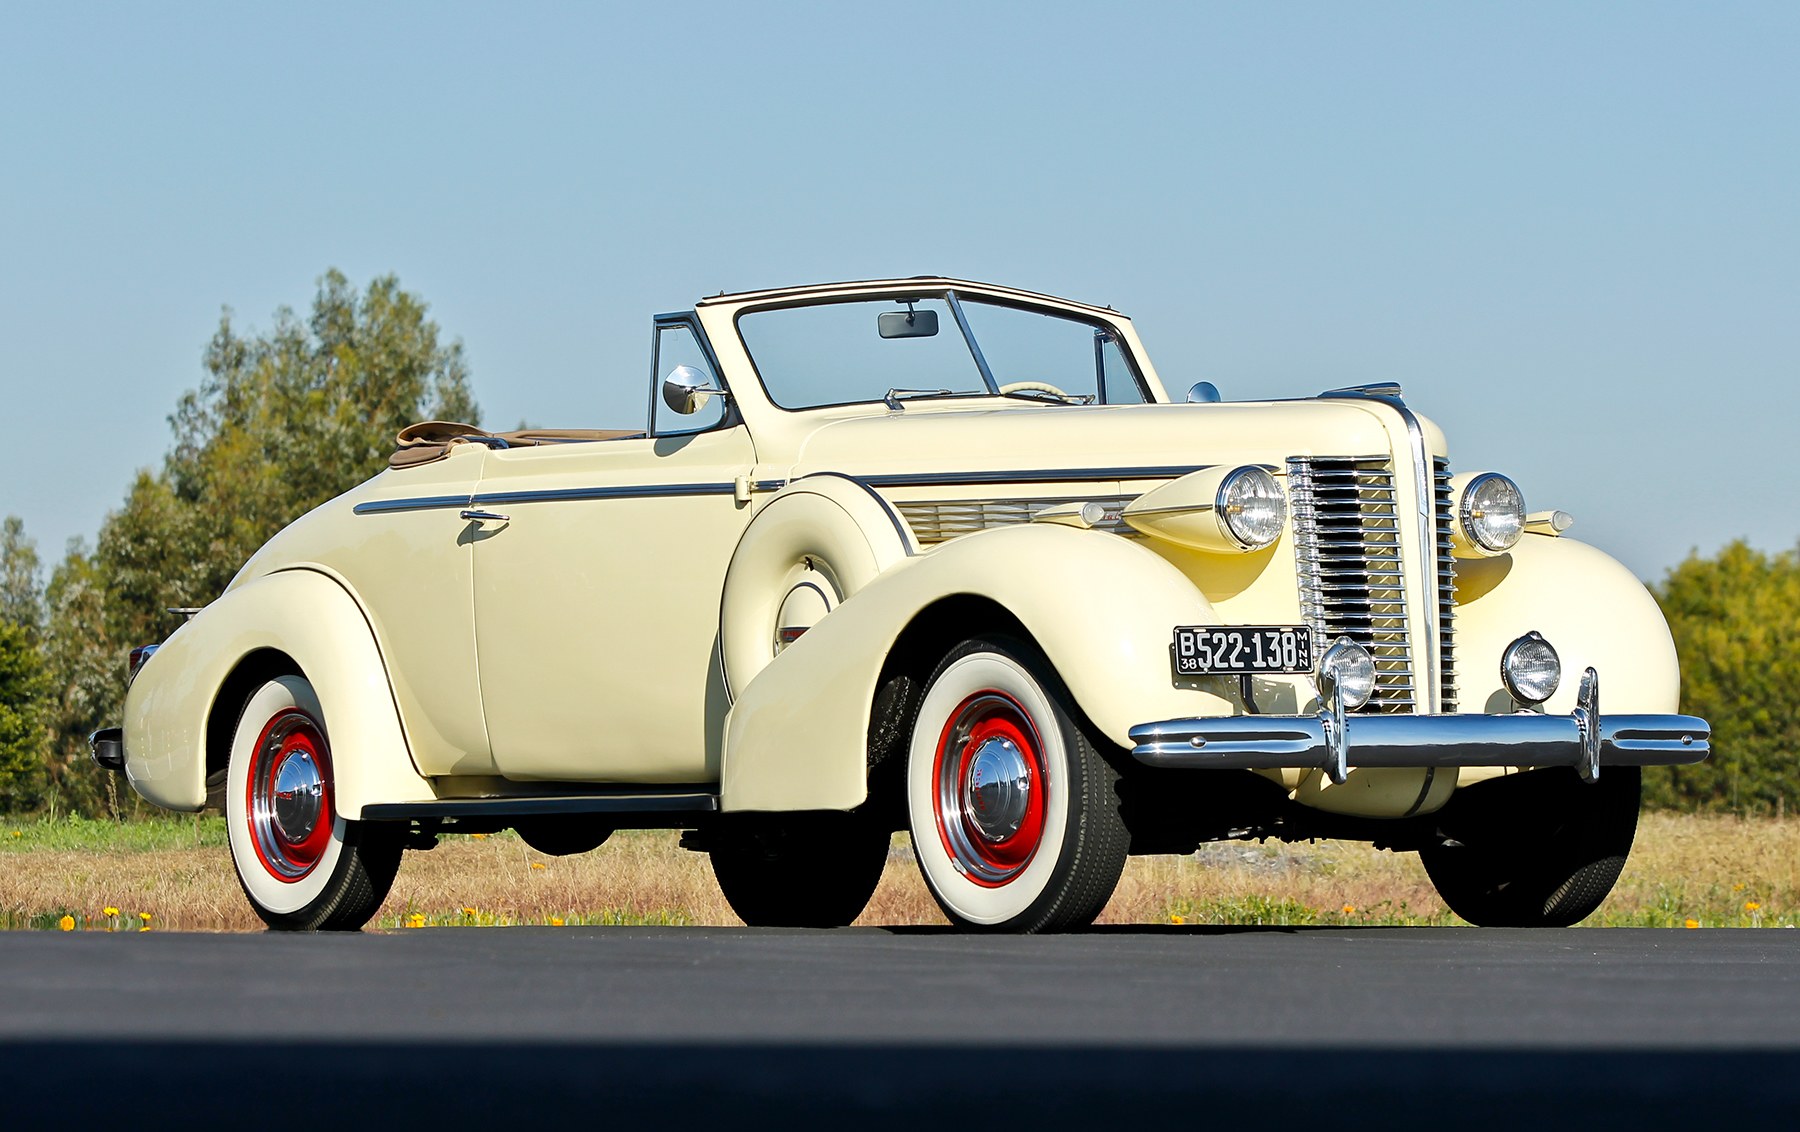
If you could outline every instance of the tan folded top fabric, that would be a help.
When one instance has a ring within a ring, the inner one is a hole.
[[[537,429],[493,433],[465,423],[440,421],[427,421],[408,425],[399,432],[396,439],[396,449],[389,457],[389,467],[398,468],[415,466],[444,458],[458,443],[478,443],[493,447],[520,447],[559,443],[602,441],[643,437],[642,431],[624,430],[585,430]]]

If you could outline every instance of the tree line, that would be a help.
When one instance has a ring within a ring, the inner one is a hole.
[[[163,639],[180,621],[169,609],[203,606],[217,596],[253,551],[290,521],[383,468],[396,431],[419,418],[479,421],[460,342],[444,343],[422,300],[385,275],[358,292],[340,272],[322,276],[306,319],[283,307],[266,333],[241,334],[227,309],[203,354],[204,380],[181,398],[170,420],[174,439],[160,469],[137,474],[120,509],[107,516],[92,547],[76,539],[45,577],[35,544],[15,517],[0,526],[0,813],[46,811],[118,816],[139,810],[135,798],[91,763],[87,734],[120,723],[128,649]],[[1768,555],[1737,541],[1710,558],[1691,556],[1651,588],[1669,621],[1682,661],[1683,710],[1712,721],[1715,753],[1705,765],[1647,771],[1647,800],[1665,808],[1781,812],[1800,798],[1800,774],[1792,758],[1800,743],[1800,551]]]
[[[263,333],[240,333],[228,308],[204,351],[202,383],[182,396],[169,419],[174,439],[159,469],[137,474],[120,508],[106,516],[93,546],[75,539],[45,577],[37,548],[15,516],[0,526],[0,813],[42,811],[121,816],[139,810],[134,794],[92,763],[86,737],[95,729],[120,724],[129,648],[163,640],[181,621],[170,609],[201,607],[216,598],[251,553],[290,521],[383,468],[398,429],[423,418],[479,422],[461,342],[444,342],[423,301],[388,274],[359,291],[335,269],[322,276],[305,319],[284,306]]]

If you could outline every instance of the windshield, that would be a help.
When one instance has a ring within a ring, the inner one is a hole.
[[[1141,403],[1147,398],[1115,334],[1104,324],[1059,312],[1009,306],[951,295],[842,302],[748,312],[738,318],[738,329],[771,401],[790,410],[885,400],[894,403],[921,397],[1009,396],[1055,403]]]

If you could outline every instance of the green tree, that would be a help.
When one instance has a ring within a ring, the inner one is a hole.
[[[1800,803],[1800,706],[1800,555],[1793,551],[1769,556],[1738,540],[1710,559],[1690,556],[1653,589],[1668,620],[1682,664],[1682,710],[1708,719],[1713,728],[1713,755],[1707,762],[1691,767],[1659,768],[1646,773],[1646,787],[1651,804],[1684,808],[1771,811]]]
[[[0,526],[0,620],[8,621],[34,635],[42,628],[43,616],[41,570],[35,542],[25,535],[22,519],[8,515]]]
[[[34,807],[42,790],[45,741],[43,726],[44,702],[48,686],[40,639],[43,617],[39,562],[34,542],[25,535],[22,520],[9,515],[0,526],[0,813],[25,810]]]
[[[161,640],[180,623],[168,608],[202,606],[214,600],[255,550],[298,516],[383,469],[400,427],[429,417],[479,423],[460,342],[443,343],[423,301],[384,275],[359,293],[340,272],[331,269],[320,280],[306,320],[283,307],[266,334],[241,334],[227,308],[203,356],[205,378],[181,398],[170,420],[175,439],[160,471],[138,473],[120,509],[106,517],[94,551],[73,543],[45,590],[48,750],[45,761],[49,803],[89,814],[119,810],[117,783],[93,766],[86,743],[89,731],[120,722],[129,648]]]

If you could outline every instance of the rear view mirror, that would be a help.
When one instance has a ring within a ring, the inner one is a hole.
[[[939,332],[937,312],[930,310],[909,310],[904,312],[889,312],[878,315],[878,327],[880,338],[887,339],[913,338],[934,336]]]

